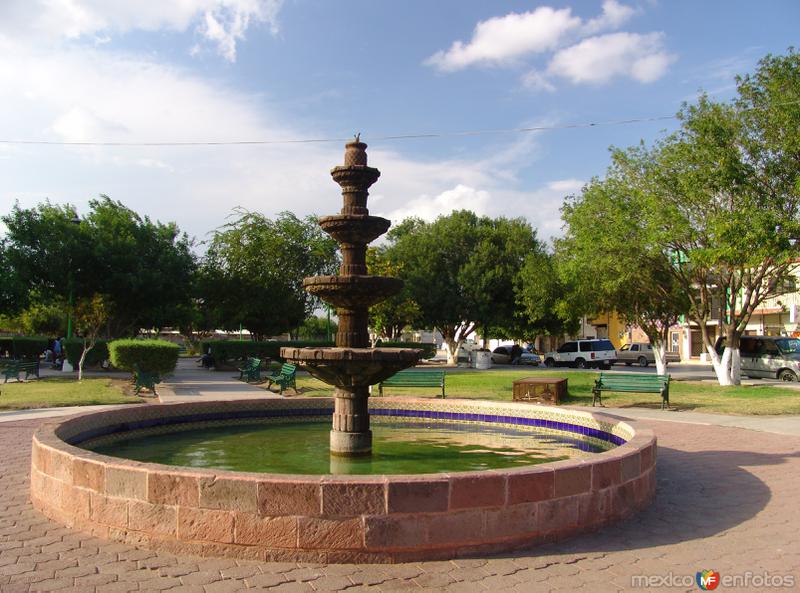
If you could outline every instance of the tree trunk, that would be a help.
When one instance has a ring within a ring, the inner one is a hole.
[[[712,364],[720,386],[731,386],[735,384],[732,381],[731,366],[732,350],[726,346],[721,357],[719,356],[714,348],[706,344],[707,350],[711,358]]]
[[[458,361],[458,352],[460,348],[464,341],[462,338],[456,339],[451,337],[444,338],[446,346],[447,354],[447,361],[449,365],[457,365]]]
[[[667,369],[665,345],[663,341],[657,343],[653,343],[652,347],[654,355],[657,375],[667,375]]]
[[[82,371],[85,360],[88,353],[95,345],[94,340],[90,343],[84,340],[84,347],[79,360],[78,365],[78,381],[82,381]]]

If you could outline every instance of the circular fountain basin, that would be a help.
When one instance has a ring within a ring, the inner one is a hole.
[[[348,475],[294,475],[169,466],[102,455],[81,446],[136,434],[178,433],[190,427],[307,421],[331,416],[333,399],[297,398],[121,407],[45,424],[34,434],[31,477],[32,504],[50,518],[101,537],[179,553],[258,559],[331,562],[394,562],[502,552],[559,539],[617,521],[646,506],[654,495],[656,442],[651,431],[613,417],[581,410],[485,401],[371,398],[369,411],[376,422],[422,422],[480,429],[537,430],[586,443],[603,452],[556,462],[474,471],[420,474]]]

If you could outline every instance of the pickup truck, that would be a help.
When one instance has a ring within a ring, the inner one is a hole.
[[[623,363],[627,366],[634,364],[644,367],[655,363],[655,359],[652,347],[649,343],[633,342],[623,345],[617,352],[617,363]],[[667,352],[666,357],[667,363],[674,362],[679,362],[679,357],[677,353],[671,353]]]

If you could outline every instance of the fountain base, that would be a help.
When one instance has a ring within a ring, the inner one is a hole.
[[[370,456],[372,451],[372,431],[368,430],[359,432],[347,432],[336,430],[331,430],[330,435],[330,453],[332,456],[345,457]]]

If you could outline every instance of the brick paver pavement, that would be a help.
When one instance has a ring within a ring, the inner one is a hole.
[[[593,593],[634,589],[632,575],[693,576],[699,569],[712,568],[724,575],[768,572],[774,575],[795,575],[795,590],[800,590],[800,438],[727,427],[693,425],[669,422],[648,422],[659,436],[658,498],[648,510],[615,527],[523,553],[486,558],[390,565],[324,565],[285,563],[264,563],[176,556],[94,538],[50,522],[31,507],[28,498],[31,435],[38,421],[0,423],[0,589],[3,593],[38,591],[105,593],[136,591],[184,593],[226,593],[240,591],[303,592],[325,591],[370,592],[411,591],[498,592],[563,591]],[[700,590],[695,585],[657,590]],[[757,590],[753,587],[722,588],[718,591]]]

